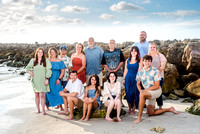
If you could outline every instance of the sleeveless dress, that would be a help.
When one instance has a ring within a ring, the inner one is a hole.
[[[65,65],[63,61],[58,61],[60,62],[51,62],[52,67],[51,71],[52,69],[52,75],[49,80],[50,92],[46,93],[45,100],[45,104],[49,106],[49,107],[52,106],[52,107],[63,104],[63,100],[62,96],[59,95],[59,92],[63,90],[63,88],[61,84],[61,81],[59,85],[56,85],[56,79],[57,81],[59,77],[62,69],[65,68]]]
[[[129,104],[130,102],[131,106],[132,107],[133,107],[135,103],[136,108],[138,108],[139,98],[139,90],[137,88],[137,84],[136,77],[138,70],[139,66],[138,62],[137,62],[133,64],[130,64],[129,62],[129,58],[127,61],[127,67],[128,71],[126,76],[125,79],[125,86],[126,98]]]
[[[92,90],[88,90],[88,97],[90,98],[94,98],[96,94],[95,90],[96,92],[96,89],[90,89]],[[97,101],[99,106],[98,107],[97,109],[100,109],[101,105],[100,97],[98,96],[96,100]]]
[[[82,66],[82,60],[80,58],[74,57],[72,61],[72,66],[73,64],[72,70],[74,70],[78,71]],[[86,83],[86,75],[85,68],[83,71],[78,74],[78,79],[80,79],[84,85],[85,81]]]

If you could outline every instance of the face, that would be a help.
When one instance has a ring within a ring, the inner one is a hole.
[[[82,45],[76,45],[76,52],[79,52],[79,54],[82,50]]]
[[[140,37],[140,42],[145,42],[146,40],[146,33],[145,32],[141,32]]]
[[[109,48],[112,49],[116,48],[115,47],[115,41],[113,40],[111,40],[109,44]]]
[[[42,57],[43,55],[43,50],[39,50],[37,54],[39,56],[37,57]]]
[[[132,57],[136,57],[137,53],[137,52],[134,48],[131,52]]]
[[[74,81],[77,79],[77,74],[75,73],[71,73],[70,76],[71,80]]]
[[[61,55],[66,55],[67,54],[67,50],[65,49],[61,49],[60,52]]]
[[[94,39],[89,39],[88,42],[89,47],[92,48],[94,47]]]
[[[110,81],[110,82],[114,82],[116,79],[115,75],[113,74],[115,73],[111,73],[109,77]]]
[[[156,52],[157,50],[156,45],[152,44],[149,46],[151,52]]]
[[[145,68],[149,68],[150,67],[152,62],[150,61],[152,60],[145,60],[144,59],[143,64]]]
[[[56,58],[56,54],[55,50],[52,49],[50,52],[51,58]]]
[[[91,80],[91,84],[94,85],[96,84],[96,80],[95,77],[92,77]]]

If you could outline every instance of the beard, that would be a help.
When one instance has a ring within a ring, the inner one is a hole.
[[[140,42],[145,42],[146,40],[146,38],[140,38]]]

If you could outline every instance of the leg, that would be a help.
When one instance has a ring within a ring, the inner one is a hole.
[[[163,103],[163,102],[162,93],[160,97],[156,99],[157,104],[159,107],[159,109],[162,109]]]
[[[41,104],[42,106],[43,115],[46,115],[45,108],[45,93],[40,93]]]
[[[83,107],[83,117],[79,120],[84,120],[86,115],[86,112],[88,108],[88,104],[84,102]],[[87,100],[89,98],[87,97],[84,99]]]
[[[69,118],[66,119],[68,120],[72,120],[74,117],[73,112],[74,104],[77,104],[78,102],[78,98],[74,97],[67,97],[68,105],[69,103],[70,113]]]
[[[118,121],[121,121],[120,115],[122,104],[121,105],[121,100],[117,99],[117,105],[116,103],[117,107],[117,117]]]
[[[90,114],[92,107],[92,103],[89,103],[87,109],[87,113],[86,117],[84,121],[88,121],[89,119]]]
[[[159,109],[155,110],[154,115],[158,115],[166,112],[171,112],[175,114],[179,114],[178,113],[174,108],[175,107],[169,107],[171,108],[163,109]]]
[[[107,100],[105,103],[105,105],[107,108],[106,118],[104,118],[108,121],[112,121],[114,120],[110,118],[110,114],[112,110],[114,107],[114,100]]]
[[[40,100],[39,93],[35,92],[35,100],[37,111],[36,113],[39,114],[40,112],[40,108],[39,103],[40,105]]]
[[[67,97],[65,96],[63,96],[64,107],[64,111],[59,112],[58,114],[61,114],[68,115],[68,104]]]

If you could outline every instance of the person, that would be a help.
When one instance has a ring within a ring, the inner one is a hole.
[[[80,120],[88,121],[89,120],[90,112],[91,114],[91,109],[100,109],[101,105],[100,96],[99,97],[101,89],[99,83],[99,79],[97,75],[95,74],[90,77],[89,82],[86,88],[85,87],[85,92],[83,100],[84,104],[83,105],[83,116]],[[87,116],[86,114],[87,111]]]
[[[76,52],[71,55],[72,63],[73,65],[72,70],[76,70],[78,74],[78,79],[80,79],[84,85],[85,81],[86,83],[86,74],[85,70],[86,64],[86,59],[85,55],[83,51],[83,45],[80,43],[79,42],[76,46]]]
[[[63,110],[62,106],[63,102],[63,100],[61,96],[60,97],[59,92],[63,90],[63,88],[61,84],[61,80],[64,75],[64,69],[66,68],[64,62],[62,60],[58,59],[58,53],[56,49],[57,48],[50,48],[48,52],[49,56],[49,60],[50,60],[52,66],[51,71],[52,69],[52,75],[49,80],[50,90],[50,92],[46,93],[46,104],[48,111],[50,106],[53,107],[60,105],[61,112]]]
[[[139,48],[140,56],[141,60],[143,57],[143,56],[148,54],[149,45],[150,43],[146,41],[147,35],[148,34],[144,31],[141,31],[140,36],[140,42],[138,42],[134,44],[133,45],[133,46],[137,46]],[[139,69],[140,71],[143,66],[142,62],[141,61],[139,65]]]
[[[129,58],[126,60],[123,79],[123,84],[125,84],[126,99],[127,99],[128,104],[129,108],[129,112],[127,112],[131,115],[134,115],[136,107],[138,110],[139,98],[139,92],[137,88],[137,86],[136,76],[138,71],[140,60],[140,54],[139,50],[137,46],[133,46],[131,49]]]
[[[133,122],[137,124],[137,123],[141,122],[141,118],[143,111],[143,110],[145,103],[145,98],[146,100],[147,112],[149,116],[152,116],[161,114],[167,112],[171,112],[175,114],[178,114],[178,112],[172,107],[164,109],[155,109],[155,105],[156,99],[157,98],[161,95],[161,88],[159,85],[161,79],[161,75],[159,71],[155,68],[151,66],[152,60],[152,56],[148,55],[145,55],[142,60],[144,66],[140,72],[139,70],[136,77],[138,90],[140,91],[139,110],[138,116],[136,120]],[[141,89],[141,87],[140,83],[142,83],[144,90]]]
[[[27,72],[29,73],[31,77],[31,81],[35,95],[35,100],[37,111],[36,113],[39,114],[40,112],[40,102],[41,100],[42,111],[43,115],[46,115],[45,108],[45,94],[46,92],[50,92],[49,83],[49,78],[50,78],[52,73],[51,68],[52,67],[50,61],[47,59],[46,58],[44,51],[42,48],[37,48],[34,58],[31,59],[26,68]]]
[[[59,92],[60,96],[62,96],[64,101],[65,111],[59,114],[63,114],[68,115],[68,105],[69,103],[70,114],[68,118],[66,119],[68,120],[72,120],[74,117],[73,112],[74,106],[78,106],[76,107],[80,108],[84,105],[83,104],[82,100],[84,96],[84,87],[82,82],[77,78],[78,76],[77,72],[76,70],[72,70],[70,73],[70,79],[67,84],[65,88],[61,91]]]
[[[105,120],[110,121],[114,121],[112,120],[114,119],[110,118],[110,114],[112,110],[113,109],[117,109],[117,117],[118,121],[122,121],[120,117],[121,107],[121,87],[120,82],[115,81],[117,80],[117,74],[114,72],[110,72],[107,77],[107,82],[104,83],[104,87],[103,100],[104,105],[107,107],[107,111],[106,115]]]
[[[151,55],[153,59],[152,60],[152,66],[160,71],[161,75],[160,86],[162,88],[164,77],[164,71],[167,60],[165,56],[162,54],[158,52],[157,44],[155,42],[151,42],[153,43],[150,43],[149,48],[149,55]],[[162,109],[163,103],[163,102],[162,93],[160,97],[156,99],[157,104],[159,107],[159,109]]]
[[[85,50],[84,53],[85,51],[86,61],[86,82],[88,83],[90,76],[94,74],[97,74],[100,80],[100,86],[102,86],[102,67],[101,63],[103,55],[103,51],[100,47],[95,45],[94,40],[93,36],[92,38],[91,36],[88,40],[88,46]]]

